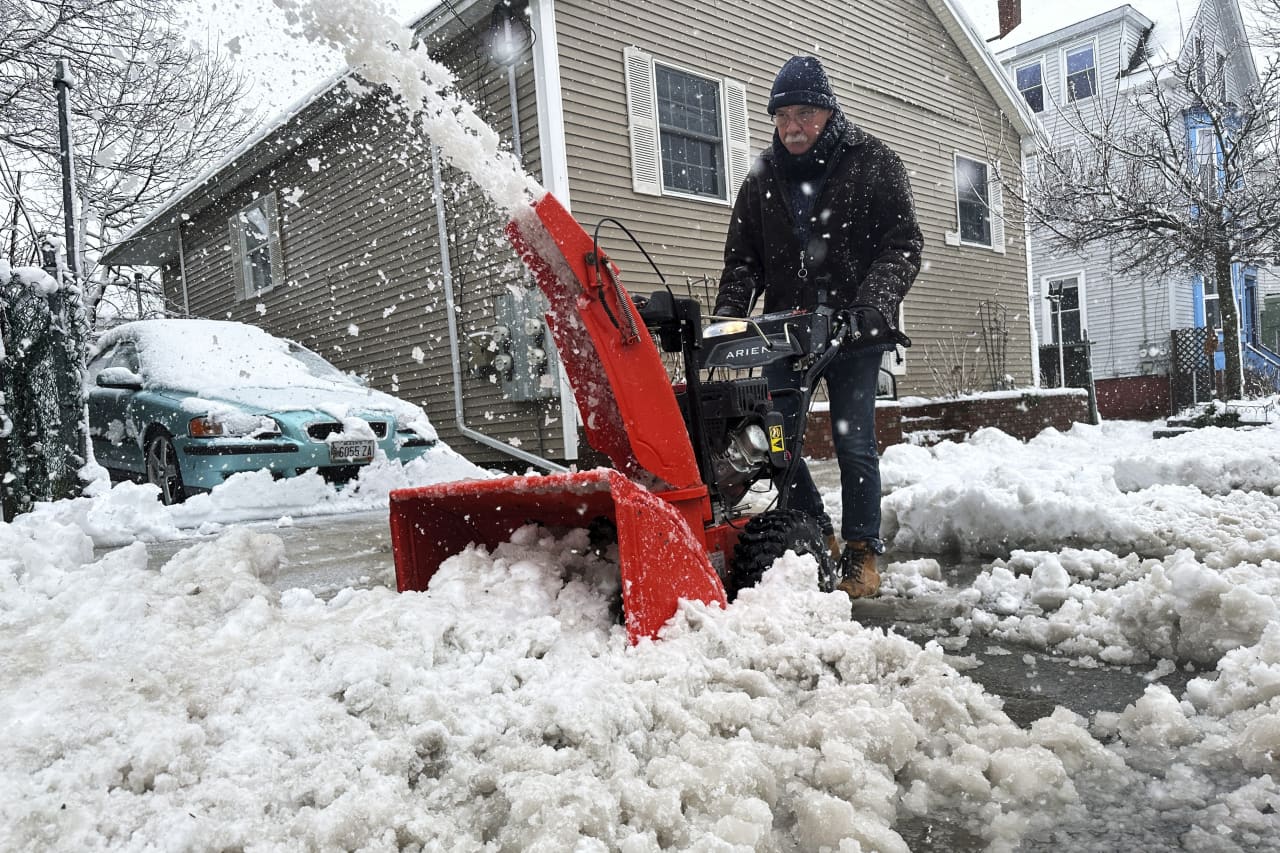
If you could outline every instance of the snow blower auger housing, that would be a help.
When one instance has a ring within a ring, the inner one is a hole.
[[[803,445],[803,419],[797,436],[787,436],[763,378],[702,381],[701,373],[753,367],[786,358],[805,371],[804,389],[811,389],[841,347],[858,336],[856,317],[826,309],[715,323],[703,331],[699,303],[661,290],[634,301],[620,283],[618,270],[568,211],[548,193],[508,223],[507,234],[548,299],[548,325],[576,399],[589,444],[611,460],[613,467],[578,472],[447,483],[391,492],[390,521],[398,590],[425,590],[440,563],[473,542],[493,548],[526,523],[616,530],[625,623],[631,642],[656,635],[684,599],[723,605],[739,588],[753,584],[785,549],[813,555],[819,564],[819,585],[830,590],[834,572],[817,519],[787,508],[785,487],[777,508],[747,518],[739,504],[753,483],[771,477],[789,478]],[[685,383],[673,387],[654,337],[665,351],[683,353]],[[800,411],[807,411],[810,391],[805,390]]]

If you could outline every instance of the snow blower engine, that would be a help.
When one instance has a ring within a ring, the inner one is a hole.
[[[621,284],[618,271],[593,239],[549,193],[513,219],[506,232],[548,300],[548,325],[576,399],[589,444],[612,462],[612,468],[445,483],[391,492],[390,521],[398,590],[425,590],[442,561],[475,543],[493,549],[524,524],[606,530],[616,534],[625,623],[631,642],[656,635],[684,599],[721,604],[743,587],[753,585],[786,549],[815,557],[820,588],[832,589],[835,573],[818,520],[787,505],[788,488],[781,488],[774,507],[753,515],[743,502],[754,483],[767,478],[789,483],[803,448],[806,417],[802,413],[796,435],[787,435],[764,378],[716,375],[741,372],[783,359],[805,373],[799,391],[772,391],[800,395],[800,412],[807,413],[813,389],[841,348],[857,344],[862,334],[858,313],[827,308],[742,319],[717,318],[704,331],[699,303],[664,290],[633,300]],[[684,382],[673,386],[657,345],[681,356]]]

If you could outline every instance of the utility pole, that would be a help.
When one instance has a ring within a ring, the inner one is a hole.
[[[57,95],[59,122],[59,141],[62,182],[64,218],[64,233],[66,245],[66,263],[74,281],[79,282],[81,258],[76,233],[74,202],[76,195],[70,120],[69,94],[75,83],[68,59],[59,59],[56,64],[53,82]]]
[[[80,490],[78,473],[92,458],[87,422],[85,417],[86,401],[81,379],[85,366],[86,321],[83,308],[81,276],[84,270],[75,213],[76,192],[71,128],[70,93],[75,83],[68,59],[61,59],[56,62],[53,82],[57,95],[64,215],[65,263],[71,281],[58,281],[59,289],[50,299],[50,306],[62,319],[52,327],[60,349],[61,369],[56,371],[55,390],[59,401],[61,457],[57,472],[55,497],[74,497]]]

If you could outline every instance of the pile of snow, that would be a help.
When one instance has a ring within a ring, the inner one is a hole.
[[[1085,718],[1061,708],[1021,729],[963,671],[976,663],[851,620],[846,598],[814,591],[812,560],[787,556],[725,610],[687,603],[658,641],[629,646],[617,616],[617,554],[595,555],[584,529],[558,536],[528,526],[491,553],[475,547],[445,562],[427,592],[398,595],[387,588],[343,589],[324,601],[308,590],[278,588],[284,550],[277,534],[234,527],[150,570],[141,543],[94,560],[94,502],[146,519],[138,486],[52,506],[0,529],[0,718],[10,721],[0,732],[0,849],[293,846],[315,849],[822,849],[906,851],[905,827],[945,826],[994,851],[1049,837],[1063,849],[1096,849],[1100,822],[1143,849],[1158,849],[1173,836],[1189,851],[1274,850],[1280,816],[1275,757],[1280,754],[1280,521],[1275,484],[1254,477],[1255,492],[1229,491],[1218,477],[1242,469],[1235,437],[1211,430],[1153,444],[1149,425],[1110,424],[1045,434],[1024,445],[990,432],[968,445],[891,449],[884,460],[894,488],[884,499],[898,536],[917,543],[958,514],[973,526],[962,542],[1000,543],[1031,534],[1024,516],[1054,499],[1092,509],[1103,540],[1140,506],[1166,517],[1150,535],[1154,555],[1070,547],[1015,548],[986,564],[972,586],[951,588],[938,556],[902,554],[888,568],[884,594],[958,603],[953,630],[1067,655],[1083,666],[1138,662],[1158,677],[1189,661],[1209,668],[1179,696],[1157,683],[1125,710]],[[1247,496],[1258,504],[1247,541],[1185,535],[1190,519],[1242,529]],[[1249,432],[1255,465],[1280,471],[1280,429]],[[1035,541],[1083,530],[1081,518],[1040,512]],[[1160,472],[1189,471],[1192,456],[1204,460],[1198,487],[1165,482]],[[912,508],[932,499],[941,507],[926,520]],[[241,499],[266,484],[246,480]],[[206,509],[233,496],[215,490]]]
[[[944,816],[1001,848],[1063,816],[1077,798],[1068,769],[1113,760],[1068,714],[1027,732],[1011,723],[994,700],[950,665],[941,650],[850,622],[847,599],[812,591],[813,561],[789,557],[727,611],[688,604],[659,642],[630,647],[610,608],[617,568],[590,553],[585,529],[558,540],[527,527],[492,554],[473,549],[446,563],[428,593],[398,595],[386,588],[343,592],[324,602],[305,590],[271,591],[283,555],[278,536],[238,529],[177,555],[160,572],[147,571],[145,549],[136,544],[91,563],[87,539],[46,526],[22,565],[0,574],[0,639],[6,650],[0,728],[0,847],[7,849],[302,847],[308,849],[742,849],[829,848],[907,851],[893,824],[912,815]]]
[[[1111,422],[1098,426],[1078,425],[1065,434],[1049,429],[1025,445],[996,430],[980,430],[968,444],[947,443],[928,449],[903,445],[885,453],[885,530],[897,550],[996,555],[968,588],[950,591],[960,627],[967,633],[1009,640],[1072,657],[1083,665],[1144,663],[1154,659],[1213,666],[1231,649],[1256,644],[1280,615],[1280,427],[1197,430],[1175,438],[1153,440],[1150,423]],[[902,580],[893,565],[888,590],[900,596],[947,596],[938,572],[925,584],[913,567]]]
[[[1280,752],[1280,428],[1274,423],[1254,429],[1199,429],[1176,438],[1152,439],[1152,424],[1117,422],[1045,432],[1025,445],[995,430],[982,430],[967,444],[890,448],[885,455],[885,531],[896,549],[994,557],[969,585],[949,587],[937,558],[913,558],[889,564],[885,594],[931,603],[963,637],[984,637],[1065,656],[1078,666],[1153,665],[1152,680],[1184,666],[1209,668],[1180,697],[1158,683],[1122,713],[1096,715],[1089,729],[1121,763],[1099,774],[1097,766],[1072,776],[1092,817],[1092,827],[1056,826],[1055,841],[1068,849],[1097,849],[1096,825],[1105,825],[1139,849],[1164,848],[1172,828],[1183,849],[1206,851],[1276,850],[1280,819],[1280,788],[1275,761]]]
[[[1050,429],[1025,444],[997,429],[981,429],[965,443],[946,442],[931,448],[901,445],[887,449],[882,462],[884,534],[903,550],[1006,556],[1013,548],[1055,550],[1064,546],[1104,548],[1119,553],[1165,555],[1184,547],[1203,553],[1229,548],[1241,540],[1258,541],[1275,509],[1280,482],[1280,432],[1275,424],[1257,430],[1209,428],[1170,439],[1152,440],[1152,424],[1118,421],[1095,426],[1077,425],[1066,433]]]
[[[165,507],[159,502],[157,486],[127,482],[111,484],[102,468],[85,469],[94,478],[85,491],[85,498],[37,504],[32,512],[17,519],[11,527],[21,530],[49,525],[70,526],[88,536],[96,547],[121,546],[137,541],[152,542],[185,538],[195,533],[209,536],[237,522],[348,513],[387,507],[390,491],[457,480],[490,478],[495,474],[472,463],[440,442],[419,458],[405,463],[381,455],[371,463],[361,468],[356,479],[341,487],[327,482],[314,470],[295,477],[276,479],[266,470],[236,474],[207,493],[193,495],[183,503]]]

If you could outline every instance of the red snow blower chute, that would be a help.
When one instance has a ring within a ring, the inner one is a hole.
[[[750,376],[712,381],[719,371],[736,375],[780,359],[791,359],[804,374],[801,409],[807,412],[811,390],[841,347],[860,338],[858,313],[829,311],[820,290],[819,309],[713,323],[704,332],[699,304],[664,290],[633,300],[620,283],[618,271],[592,238],[550,193],[513,218],[506,232],[548,300],[547,323],[576,398],[589,445],[608,457],[614,467],[571,473],[456,482],[392,491],[390,520],[398,590],[425,590],[442,561],[473,543],[493,548],[529,522],[551,527],[588,527],[616,534],[626,628],[631,641],[655,636],[684,599],[720,604],[759,577],[786,549],[815,556],[821,589],[831,589],[835,572],[817,519],[786,506],[790,476],[803,445],[804,417],[795,435],[787,436],[764,379]],[[770,478],[780,483],[777,507],[748,517],[740,504],[754,482]],[[657,345],[684,356],[684,383],[673,386]]]

